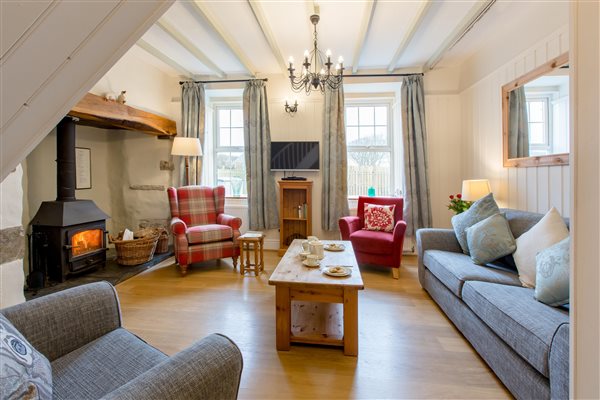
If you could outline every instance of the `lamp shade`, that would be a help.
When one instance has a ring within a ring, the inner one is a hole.
[[[462,189],[461,193],[462,195],[462,199],[466,201],[476,201],[482,198],[491,192],[490,184],[488,179],[477,179],[475,180],[464,180],[462,183]]]
[[[171,155],[186,156],[202,156],[202,150],[199,138],[175,137],[172,148]]]

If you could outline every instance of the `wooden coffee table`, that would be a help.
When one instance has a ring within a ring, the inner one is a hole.
[[[352,275],[347,277],[331,277],[323,274],[320,268],[311,268],[304,266],[298,254],[302,251],[301,240],[293,241],[270,278],[268,283],[276,287],[276,350],[285,351],[290,350],[290,343],[301,343],[343,346],[345,355],[358,356],[358,291],[365,288],[350,241],[323,241],[325,244],[336,243],[345,245],[345,250],[341,252],[325,251],[325,257],[321,262],[321,268],[330,265],[339,265],[352,266]]]

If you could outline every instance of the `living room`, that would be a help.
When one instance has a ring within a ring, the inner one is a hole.
[[[588,20],[590,3],[519,4],[496,3],[461,41],[429,71],[421,63],[394,65],[393,73],[413,75],[423,73],[431,224],[434,228],[452,228],[447,195],[459,193],[463,180],[486,178],[500,207],[544,213],[554,206],[562,217],[569,218],[573,236],[571,282],[571,327],[571,397],[593,398],[599,389],[588,378],[598,371],[597,329],[597,271],[588,269],[597,257],[597,227],[590,225],[597,213],[597,182],[590,178],[598,168],[594,148],[597,124],[586,105],[597,104],[597,94],[588,94],[598,66],[583,68],[598,48],[580,38],[598,34],[598,20]],[[213,331],[231,335],[245,356],[239,398],[256,397],[431,397],[510,397],[510,393],[418,284],[416,256],[407,254],[399,271],[400,279],[394,280],[387,269],[362,269],[366,290],[360,293],[360,353],[357,360],[330,349],[292,346],[291,357],[274,350],[274,292],[263,273],[256,281],[232,273],[232,259],[190,268],[182,278],[173,261],[118,285],[125,326],[165,353],[174,354]],[[2,293],[21,292],[28,269],[24,234],[41,203],[56,198],[56,125],[88,92],[103,97],[116,97],[125,90],[125,105],[175,121],[181,133],[182,81],[195,80],[207,81],[249,79],[242,71],[246,53],[257,71],[271,71],[253,75],[265,79],[271,139],[275,142],[314,141],[323,149],[323,96],[319,93],[293,93],[282,65],[291,54],[301,61],[303,48],[310,46],[309,4],[258,4],[234,3],[220,7],[213,3],[202,4],[215,18],[203,24],[207,38],[221,37],[218,43],[229,43],[229,48],[211,50],[209,40],[203,41],[207,54],[227,53],[227,57],[210,59],[201,71],[186,75],[172,62],[157,57],[162,31],[190,6],[179,3],[149,6],[143,12],[128,4],[132,26],[112,33],[112,44],[97,46],[99,59],[87,58],[87,72],[71,76],[71,83],[33,80],[22,86],[25,108],[17,112],[3,104],[2,159],[2,225],[22,239],[13,256],[3,242]],[[183,185],[183,157],[171,155],[173,141],[139,132],[76,125],[76,147],[89,150],[91,188],[75,190],[77,199],[91,199],[108,215],[107,230],[112,234],[126,228],[134,230],[141,224],[168,223],[171,217],[166,187]],[[503,166],[502,131],[502,86],[566,52],[575,70],[570,76],[577,87],[571,116],[582,129],[571,131],[571,158],[568,165],[519,168]],[[387,3],[342,4],[322,2],[319,43],[346,57],[344,85],[346,107],[387,106],[390,136],[387,186],[377,186],[377,195],[399,195],[404,185],[400,108],[400,77],[352,77],[371,73],[386,74],[389,61],[401,44],[401,38],[385,41],[383,56],[373,44],[374,26],[385,18]],[[250,230],[248,204],[241,189],[220,175],[216,160],[218,151],[239,152],[239,148],[216,149],[215,143],[216,110],[242,108],[244,82],[205,83],[207,111],[200,183],[207,186],[226,185],[225,213],[242,219],[241,233]],[[452,14],[453,4],[415,5],[405,18],[403,32],[410,32],[411,19],[423,13],[420,27],[415,28],[415,40],[424,40],[422,30],[439,28],[441,39],[450,38],[460,19]],[[340,232],[323,229],[321,212],[324,169],[301,173],[312,182],[312,234],[323,240],[339,240]],[[3,68],[3,103],[26,75],[8,60],[23,57],[18,51],[32,32],[24,29],[4,50],[9,69]],[[271,274],[279,262],[280,234],[277,229],[265,229],[266,271]],[[275,55],[264,26],[266,20],[272,29],[281,10],[295,16],[293,29],[277,31],[275,43],[285,58]],[[407,358],[409,347],[422,348],[413,357],[421,362],[412,371],[404,357],[400,365],[382,355],[377,343],[386,343]],[[334,8],[340,7],[339,15],[358,15],[351,40],[334,40],[336,30],[342,31]],[[229,12],[239,18],[250,15],[253,25],[237,32],[228,26],[241,23],[222,17]],[[223,303],[227,306],[216,314],[224,317],[219,325],[211,313],[197,309],[201,305]],[[366,372],[367,364],[381,363],[391,370],[383,376]],[[356,214],[356,196],[368,194],[362,188],[348,194],[350,214]],[[321,388],[340,379],[348,387],[338,393]],[[30,101],[33,95],[53,88],[46,103]],[[255,47],[239,40],[239,35],[251,37],[244,29],[258,34]],[[416,254],[416,240],[407,235],[403,250]],[[289,383],[268,388],[258,377]],[[467,3],[460,6],[465,18],[477,3]],[[417,329],[421,317],[436,333]],[[477,375],[473,383],[466,374],[454,371],[458,366]],[[429,45],[431,57],[443,43],[442,39]],[[159,321],[167,321],[171,326],[163,330],[151,328]],[[236,46],[244,45],[241,60],[235,60]],[[445,15],[447,24],[428,25]],[[412,335],[403,345],[401,331]],[[390,327],[386,320],[405,319]],[[298,101],[295,113],[285,109]],[[381,388],[373,382],[380,376],[384,383]],[[156,306],[156,316],[143,311]],[[252,326],[248,335],[234,335]],[[81,55],[70,55],[73,66]],[[362,36],[363,50],[355,52]],[[256,340],[260,347],[264,353],[250,345]],[[164,14],[162,26],[153,24]],[[395,8],[390,14],[397,17],[402,13]],[[66,26],[64,31],[53,35],[69,36]],[[386,65],[374,59],[388,57]],[[446,352],[425,351],[428,346]],[[431,380],[426,379],[425,369],[431,371]],[[159,293],[164,304],[152,298]],[[189,53],[178,62],[189,62]],[[324,364],[311,371],[314,362]],[[227,7],[245,7],[243,12]],[[284,176],[276,171],[274,181]]]

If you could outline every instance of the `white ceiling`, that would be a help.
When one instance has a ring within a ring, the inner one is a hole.
[[[137,44],[154,58],[153,64],[170,75],[192,78],[220,78],[284,73],[288,57],[293,56],[298,62],[312,41],[312,26],[308,17],[316,11],[314,1],[183,1],[178,0]],[[381,1],[319,1],[316,6],[321,19],[317,27],[319,48],[323,51],[331,48],[335,61],[339,55],[344,57],[346,73],[351,73],[356,59],[357,74],[423,70],[436,60],[435,56],[459,33],[485,1],[466,0],[458,1]],[[496,1],[489,10],[455,46],[442,54],[435,68],[457,66],[485,45],[487,41],[503,35],[519,23],[551,13],[563,13],[566,25],[568,17],[568,2],[534,2]],[[394,55],[404,48],[394,63]]]

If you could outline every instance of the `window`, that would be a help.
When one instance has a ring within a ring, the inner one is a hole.
[[[549,120],[550,122],[549,111],[550,113],[549,106],[550,100],[548,96],[537,96],[539,97],[527,96],[527,103],[528,124],[529,134],[529,142],[531,153],[531,155],[540,155],[549,154],[551,146]]]
[[[225,186],[226,196],[231,197],[247,197],[244,145],[243,122],[243,112],[241,106],[237,105],[217,105],[214,109],[214,130],[215,134],[214,141],[215,145],[214,160],[214,166],[215,180],[216,184]]]
[[[393,182],[393,157],[391,113],[391,103],[382,102],[374,103],[347,103],[345,110],[346,135],[348,156],[348,197],[355,197],[368,194],[370,188],[374,188],[377,196],[389,196],[394,195]]]

